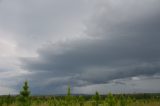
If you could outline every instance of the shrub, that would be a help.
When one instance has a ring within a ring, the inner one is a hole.
[[[122,95],[121,94],[120,101],[120,106],[127,106],[127,98],[126,98]]]
[[[110,93],[107,95],[106,101],[108,105],[109,106],[116,106],[116,100],[114,96]]]

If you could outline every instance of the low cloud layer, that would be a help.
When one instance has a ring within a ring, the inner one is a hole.
[[[74,93],[92,93],[98,89],[102,94],[112,90],[115,92],[120,92],[124,87],[127,90],[122,92],[151,92],[151,89],[149,82],[156,82],[152,86],[156,86],[159,84],[160,66],[160,50],[159,46],[160,32],[160,20],[159,22],[160,14],[160,2],[157,0],[144,0],[140,1],[130,0],[119,1],[113,0],[103,0],[90,2],[86,0],[82,2],[74,1],[67,2],[67,4],[63,4],[65,1],[56,2],[52,3],[47,0],[46,5],[54,4],[63,5],[61,6],[70,10],[61,10],[57,5],[52,11],[52,6],[45,9],[41,9],[41,5],[44,6],[43,2],[27,11],[26,13],[32,15],[30,24],[28,18],[25,25],[18,21],[20,26],[15,29],[11,28],[12,30],[17,31],[20,36],[14,36],[17,37],[16,43],[23,37],[23,44],[17,47],[24,49],[23,48],[24,41],[29,49],[25,49],[28,53],[24,56],[18,57],[19,63],[19,69],[25,71],[24,78],[29,79],[33,93],[43,92],[44,94],[55,93],[64,93],[69,83],[72,87]],[[152,92],[159,92],[160,85]],[[29,5],[33,6],[34,2],[29,2]],[[19,28],[23,28],[22,32],[19,32]],[[94,87],[94,89],[90,92],[87,91]],[[57,15],[57,19],[53,20],[49,18],[55,18]],[[80,8],[84,4],[85,9]],[[31,35],[31,39],[28,39],[28,35]],[[110,90],[104,90],[107,86]],[[69,23],[64,21],[69,19]],[[34,54],[29,54],[30,50]],[[75,8],[74,4],[79,6]],[[38,10],[40,13],[35,14]],[[86,8],[88,12],[84,12]],[[3,27],[7,30],[11,29]],[[131,89],[134,85],[135,89]],[[85,22],[81,20],[86,19]],[[74,32],[74,25],[76,30]],[[71,6],[73,8],[67,8]],[[56,24],[56,27],[52,22]],[[62,31],[57,31],[57,29]],[[33,45],[33,48],[30,46]]]

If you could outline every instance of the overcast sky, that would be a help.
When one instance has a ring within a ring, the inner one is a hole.
[[[22,85],[25,80],[29,80],[30,88],[33,94],[57,94],[66,93],[66,87],[70,84],[73,93],[78,93],[91,94],[98,90],[101,94],[105,94],[109,92],[118,93],[151,92],[160,92],[160,0],[26,0],[0,0],[0,94],[17,94],[21,88]]]

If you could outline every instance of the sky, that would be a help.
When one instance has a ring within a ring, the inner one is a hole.
[[[160,92],[160,19],[160,0],[26,0],[0,0],[0,95],[13,94],[18,94],[25,80],[28,80],[32,94],[65,94],[69,84],[71,87],[72,93],[77,94],[92,94],[96,91],[100,92],[100,94],[106,94],[110,92],[117,93],[155,93]]]

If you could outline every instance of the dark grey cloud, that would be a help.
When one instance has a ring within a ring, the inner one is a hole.
[[[49,75],[40,76],[39,77],[37,73],[37,78],[41,78],[45,80],[50,80],[49,85],[53,87],[58,86],[67,85],[66,81],[70,81],[73,86],[84,86],[92,84],[102,84],[107,83],[113,80],[119,79],[130,78],[136,76],[150,76],[159,75],[160,71],[160,47],[159,49],[160,41],[160,23],[159,19],[160,17],[159,6],[160,2],[158,0],[148,1],[132,1],[134,0],[129,1],[125,0],[126,1],[117,2],[113,0],[109,0],[107,1],[101,1],[97,7],[95,13],[91,19],[88,23],[86,23],[87,28],[85,31],[86,35],[92,39],[87,38],[73,41],[67,41],[63,43],[51,44],[46,45],[48,46],[43,47],[37,51],[39,57],[32,58],[28,58],[22,59],[22,68],[23,68],[32,72],[38,73],[40,72],[49,73]],[[60,79],[55,82],[49,78],[59,77]],[[63,77],[67,77],[67,79],[63,79]],[[74,85],[73,81],[74,79]]]
[[[79,35],[85,27],[82,22],[90,15],[90,12],[93,7],[93,3],[89,3],[89,1],[85,0],[66,0],[68,1],[62,0],[26,0],[28,1],[22,0],[16,0],[12,1],[8,0],[0,0],[0,57],[0,85],[2,85],[0,92],[0,94],[4,94],[15,93],[19,90],[18,85],[30,76],[33,77],[28,70],[21,69],[21,61],[19,61],[19,58],[24,57],[33,57],[37,56],[37,49],[41,48],[49,42],[56,42],[60,39],[65,39],[72,36],[79,36]],[[13,87],[14,84],[17,87]]]
[[[25,79],[29,79],[33,93],[39,93],[39,92],[48,94],[55,93],[65,93],[68,85],[70,83],[74,93],[90,93],[100,89],[104,94],[107,89],[117,92],[119,88],[124,89],[128,92],[130,91],[149,92],[154,88],[154,92],[159,92],[160,84],[159,85],[160,67],[160,51],[159,47],[160,33],[160,20],[159,22],[160,14],[160,0],[140,0],[142,1],[134,0],[91,0],[93,1],[85,0],[44,0],[26,0],[28,1],[20,0],[11,1],[7,0],[2,0],[0,3],[0,48],[0,83],[2,86],[0,92],[5,93],[10,90],[15,93],[18,92],[20,87]]]

